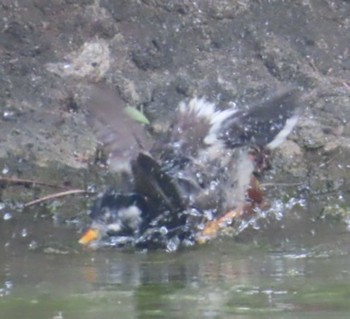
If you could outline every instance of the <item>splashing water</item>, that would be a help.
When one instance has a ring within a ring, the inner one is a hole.
[[[288,212],[290,212],[293,208],[297,206],[301,207],[305,207],[306,203],[305,204],[305,199],[290,198],[287,202],[278,199],[272,202],[270,207],[267,209],[261,209],[257,208],[255,216],[248,220],[244,220],[239,223],[236,227],[235,234],[237,235],[239,234],[249,227],[251,227],[256,230],[260,229],[259,221],[266,218],[271,217],[278,221],[282,220]]]

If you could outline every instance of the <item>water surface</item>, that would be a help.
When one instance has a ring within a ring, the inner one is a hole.
[[[76,243],[79,235],[74,227],[61,224],[55,225],[50,217],[38,218],[33,223],[33,216],[27,213],[13,214],[12,219],[0,221],[0,311],[2,319],[22,318],[81,318],[213,318],[350,318],[350,274],[349,270],[350,260],[350,236],[343,224],[308,217],[308,211],[298,210],[279,222],[267,223],[258,230],[248,230],[236,239],[223,238],[207,245],[191,248],[174,253],[157,252],[147,253],[140,252],[92,251],[84,249]]]

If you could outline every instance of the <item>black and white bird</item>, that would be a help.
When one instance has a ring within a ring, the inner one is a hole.
[[[176,249],[182,245],[191,245],[198,242],[198,236],[213,222],[220,220],[227,212],[240,211],[239,217],[243,217],[247,204],[250,208],[261,203],[261,192],[256,185],[254,172],[263,170],[261,158],[266,150],[271,150],[279,146],[291,132],[297,123],[300,95],[297,90],[284,91],[258,105],[243,111],[236,108],[218,110],[215,105],[202,98],[194,98],[185,102],[181,102],[167,132],[152,142],[143,127],[123,113],[120,99],[101,89],[95,89],[88,104],[89,118],[98,138],[106,147],[110,154],[110,165],[112,169],[126,171],[131,185],[129,192],[110,189],[98,197],[90,212],[92,223],[89,229],[80,240],[80,243],[93,246],[104,245],[122,246],[127,245],[148,249],[155,248]]]

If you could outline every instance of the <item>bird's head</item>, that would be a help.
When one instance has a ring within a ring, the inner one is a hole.
[[[105,243],[105,240],[118,240],[113,244],[122,244],[126,242],[131,242],[139,233],[143,223],[145,222],[145,216],[147,213],[147,204],[145,199],[138,194],[133,193],[129,194],[124,194],[111,190],[101,195],[95,202],[91,210],[90,215],[92,222],[89,228],[79,240],[80,244],[91,246],[100,246],[101,243]]]

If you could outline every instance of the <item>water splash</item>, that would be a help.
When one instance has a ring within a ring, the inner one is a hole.
[[[167,242],[166,249],[167,252],[172,252],[177,251],[181,243],[180,239],[176,236],[172,238]]]
[[[9,280],[8,280],[4,281],[2,288],[1,286],[0,288],[0,297],[4,297],[10,295],[11,292],[13,288],[13,282]]]
[[[8,121],[12,121],[16,119],[16,113],[12,110],[5,110],[4,112],[3,110],[2,116],[3,120]]]
[[[20,234],[22,238],[26,238],[28,235],[28,230],[25,228],[23,228],[20,233]]]
[[[4,212],[3,216],[3,220],[6,221],[10,220],[14,217],[13,216],[11,212]]]
[[[306,204],[305,199],[290,198],[288,201],[276,200],[272,202],[270,208],[266,209],[260,209],[258,208],[254,211],[256,212],[255,216],[248,220],[243,220],[236,226],[235,233],[237,235],[239,234],[249,227],[251,227],[256,230],[259,230],[261,227],[259,223],[260,220],[269,218],[273,218],[278,221],[280,221],[284,218],[287,213],[291,211],[295,207],[305,207]]]
[[[5,164],[1,172],[3,176],[4,175],[7,175],[8,174],[10,170],[8,166],[6,165]]]

